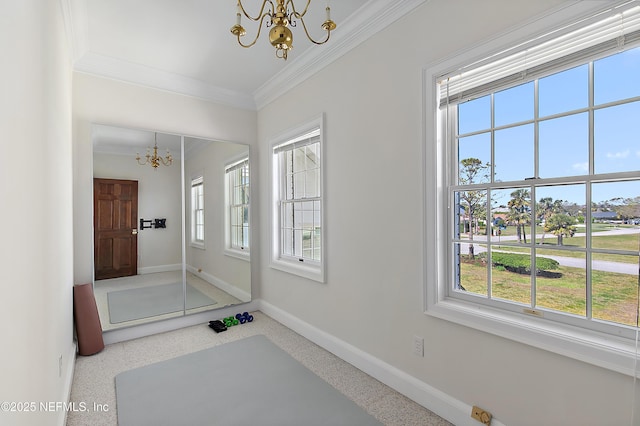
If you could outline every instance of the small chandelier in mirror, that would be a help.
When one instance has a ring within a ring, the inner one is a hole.
[[[136,153],[136,159],[139,165],[144,165],[149,164],[156,170],[159,166],[161,164],[168,166],[172,164],[173,160],[172,156],[168,148],[167,148],[165,157],[158,156],[157,137],[157,133],[154,133],[154,142],[153,153],[151,153],[151,148],[147,148],[147,152],[145,156],[145,160],[142,162],[139,153]]]
[[[326,33],[326,38],[320,41],[314,40],[309,33],[304,19],[309,7],[311,0],[307,0],[306,6],[300,13],[296,8],[293,0],[276,0],[275,6],[272,0],[263,0],[259,14],[254,17],[248,14],[244,8],[241,0],[238,0],[237,6],[236,23],[231,29],[232,34],[237,37],[238,43],[243,47],[247,48],[253,46],[259,37],[263,24],[266,19],[266,27],[272,27],[269,33],[270,42],[276,49],[276,57],[287,60],[288,51],[293,48],[293,35],[288,26],[295,27],[298,19],[301,22],[305,33],[307,37],[312,43],[320,45],[325,43],[329,40],[331,32],[336,28],[336,24],[330,19],[330,8],[327,0],[326,13],[326,18],[321,27]],[[257,34],[253,41],[248,44],[244,44],[240,38],[246,34],[246,30],[241,24],[241,19],[242,15],[253,21],[259,22]]]

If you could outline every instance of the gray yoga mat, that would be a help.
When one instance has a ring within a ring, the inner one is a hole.
[[[182,283],[160,285],[143,287],[131,289],[107,292],[110,323],[113,324],[181,311],[183,310],[183,290]],[[187,285],[186,309],[191,309],[216,304],[217,302],[190,285]]]
[[[360,426],[381,426],[379,422],[352,401],[293,358],[262,335],[258,335],[121,373],[115,377],[118,422],[119,426],[163,425],[278,426]]]

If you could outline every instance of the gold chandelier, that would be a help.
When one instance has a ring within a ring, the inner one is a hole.
[[[310,36],[305,23],[304,18],[308,10],[311,0],[307,0],[307,4],[302,12],[298,12],[294,4],[294,0],[275,0],[275,6],[273,0],[264,0],[258,16],[254,17],[248,14],[243,7],[241,0],[238,0],[237,6],[236,23],[231,29],[231,33],[236,36],[239,44],[243,47],[248,48],[254,45],[259,37],[263,24],[266,18],[266,27],[272,27],[269,33],[270,42],[276,49],[276,57],[287,60],[288,51],[292,49],[293,35],[289,27],[290,23],[292,27],[296,27],[296,19],[301,22],[305,33],[307,37],[312,43],[320,45],[325,43],[329,40],[331,32],[336,28],[336,24],[330,19],[330,8],[327,0],[326,13],[326,19],[320,27],[326,31],[326,38],[321,41],[316,41]],[[248,44],[244,44],[240,38],[246,34],[246,30],[241,24],[241,19],[242,15],[253,21],[259,22],[258,32],[254,40]]]
[[[172,156],[168,148],[167,148],[165,157],[158,156],[157,137],[157,133],[154,133],[154,141],[153,154],[151,154],[151,148],[147,148],[147,152],[145,156],[145,161],[141,161],[140,153],[136,153],[136,159],[138,164],[142,165],[151,164],[155,171],[161,163],[165,166],[168,166],[172,164],[173,160]]]

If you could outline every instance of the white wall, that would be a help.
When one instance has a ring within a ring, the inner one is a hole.
[[[180,269],[182,264],[182,215],[181,168],[179,160],[174,161],[173,165],[166,167],[161,165],[159,169],[155,170],[149,165],[141,166],[137,164],[134,153],[130,156],[101,153],[94,153],[93,160],[93,176],[97,178],[120,179],[134,180],[138,181],[138,217],[147,220],[152,220],[156,218],[167,218],[167,227],[163,229],[150,229],[138,230],[138,273],[144,273]]]
[[[92,233],[93,227],[92,204],[92,162],[91,123],[97,123],[199,137],[205,139],[239,142],[255,146],[257,132],[256,121],[256,112],[220,106],[195,98],[133,85],[76,72],[73,76],[73,129],[75,165],[74,171],[74,275],[76,282],[91,282],[93,275],[93,254]]]
[[[0,247],[0,335],[3,339],[0,369],[0,402],[62,402],[68,400],[74,356],[72,309],[73,266],[72,221],[71,82],[70,52],[64,26],[61,4],[56,1],[22,0],[18,2],[2,2],[0,6],[0,49],[2,53],[0,111],[0,127],[3,133],[2,154],[0,158],[0,187],[2,230],[2,243]],[[15,425],[40,425],[63,424],[64,411],[20,413],[0,413],[0,423]]]
[[[229,256],[225,254],[225,236],[226,232],[225,213],[226,208],[225,193],[225,166],[233,160],[238,160],[248,153],[248,147],[244,145],[217,142],[213,142],[207,147],[197,152],[185,160],[185,189],[187,196],[187,210],[189,212],[191,179],[200,176],[204,176],[205,230],[205,249],[192,247],[187,242],[187,265],[196,270],[201,268],[204,277],[209,279],[214,278],[216,283],[220,281],[236,287],[241,290],[238,295],[243,294],[251,294],[251,272],[248,260]],[[188,215],[186,229],[191,230],[191,219]],[[189,241],[189,233],[186,240]]]
[[[426,316],[423,312],[423,244],[422,122],[423,68],[516,26],[563,2],[554,0],[538,1],[493,0],[489,1],[431,0],[309,79],[258,112],[258,124],[260,147],[259,190],[264,198],[260,208],[261,266],[261,299],[316,328],[338,338],[470,406],[476,404],[488,410],[502,423],[516,425],[574,425],[630,424],[632,381],[628,377],[525,345]],[[324,156],[326,179],[327,282],[320,284],[269,268],[269,138],[317,116],[324,111],[326,122]],[[425,358],[412,355],[413,335],[425,337]]]

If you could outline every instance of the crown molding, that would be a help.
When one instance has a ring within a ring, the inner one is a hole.
[[[258,110],[275,100],[288,90],[304,81],[363,42],[411,11],[429,0],[371,0],[351,15],[348,22],[341,23],[341,31],[332,36],[331,42],[324,45],[324,49],[308,49],[294,61],[256,90],[253,94]]]
[[[198,80],[134,63],[94,53],[89,51],[74,63],[74,71],[95,75],[151,88],[172,92],[242,109],[257,110],[253,97],[247,94],[213,86]]]
[[[369,0],[352,15],[348,21],[340,24],[340,31],[332,35],[331,42],[319,48],[309,49],[292,61],[281,71],[251,94],[244,93],[214,86],[195,79],[92,52],[88,40],[87,12],[85,0],[60,0],[67,30],[72,42],[73,67],[75,71],[202,99],[211,102],[249,110],[257,110],[272,102],[288,90],[304,81],[363,42],[411,11],[429,0]]]
[[[71,41],[73,68],[76,71],[147,87],[172,92],[242,109],[257,110],[252,95],[213,86],[201,81],[134,63],[98,54],[90,50],[86,0],[59,0],[63,14],[68,36]]]
[[[65,28],[71,49],[71,58],[73,64],[88,50],[88,32],[86,4],[84,0],[59,0],[60,7],[62,12]]]

